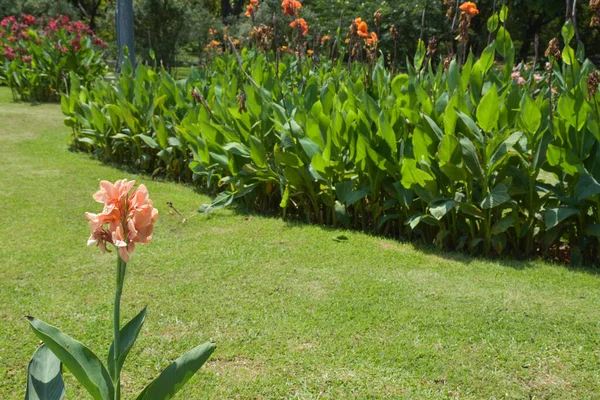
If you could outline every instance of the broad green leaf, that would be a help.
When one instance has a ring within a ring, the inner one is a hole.
[[[457,109],[457,111],[456,109],[457,114],[467,127],[477,141],[481,143],[484,143],[484,138],[483,134],[477,125],[471,118],[471,117],[465,114]]]
[[[503,23],[507,20],[509,10],[507,6],[503,4],[498,14],[499,16],[500,21]]]
[[[586,171],[581,177],[576,185],[574,195],[579,200],[584,200],[597,194],[600,193],[600,184]]]
[[[499,99],[497,89],[494,83],[483,97],[477,108],[477,119],[481,128],[486,132],[492,132],[497,127],[500,109]]]
[[[482,180],[484,176],[484,172],[481,165],[477,151],[474,144],[467,138],[463,136],[460,140],[461,149],[462,149],[463,158],[468,169],[477,179]]]
[[[261,140],[254,136],[250,136],[250,156],[252,160],[258,167],[263,168],[267,166],[267,158],[264,147]]]
[[[447,82],[449,91],[451,95],[458,87],[460,79],[460,74],[458,65],[455,58],[453,59],[450,64],[447,75]]]
[[[246,158],[250,158],[250,151],[246,146],[241,143],[235,142],[231,142],[224,145],[223,148],[227,151],[233,154]]]
[[[550,144],[547,150],[547,157],[548,163],[552,166],[556,166],[560,167],[563,171],[570,175],[575,175],[579,170],[581,166],[581,162],[577,156],[571,151],[564,148],[560,147]]]
[[[65,388],[62,376],[62,365],[60,361],[47,346],[42,345],[35,352],[28,366],[27,385],[25,400],[59,400],[63,398],[65,394]]]
[[[499,18],[497,13],[495,14],[494,14],[489,18],[488,19],[487,24],[487,28],[490,33],[492,33],[498,28],[499,22]]]
[[[564,63],[568,65],[572,65],[577,62],[576,61],[576,57],[575,52],[569,45],[566,45],[563,50],[562,53],[562,59]]]
[[[440,220],[450,211],[455,207],[456,203],[452,200],[443,199],[434,203],[429,207],[429,211],[432,216],[438,220]]]
[[[73,339],[56,328],[42,321],[32,317],[27,317],[33,331],[69,370],[95,400],[112,400],[114,391],[112,381],[108,372],[97,356],[81,343]]]
[[[491,233],[494,235],[505,232],[505,231],[513,225],[515,221],[515,217],[511,215],[504,217],[499,220],[493,225],[491,229]]]
[[[573,23],[571,19],[568,19],[561,29],[561,33],[564,41],[564,43],[568,44],[573,38],[575,34],[575,28]]]
[[[568,218],[579,213],[580,209],[576,208],[566,207],[554,207],[556,208],[551,208],[545,211],[544,216],[544,221],[547,229],[550,229],[556,226],[563,221]]]
[[[532,99],[529,94],[524,94],[523,98],[521,102],[521,108],[520,121],[522,126],[524,130],[531,134],[535,134],[539,128],[541,124],[542,116],[541,112],[539,108]]]
[[[212,343],[207,343],[198,346],[181,356],[170,365],[151,383],[147,386],[137,398],[139,400],[168,400],[172,398],[199,369],[208,359],[215,349],[216,345]]]
[[[131,320],[120,330],[120,334],[118,364],[118,370],[121,370],[125,360],[134,343],[137,338],[145,320],[146,312],[146,306],[144,309]],[[114,360],[114,340],[110,347],[107,362],[110,374],[113,379],[116,379]]]
[[[159,146],[153,138],[144,134],[135,135],[144,141],[143,142],[153,149],[157,149],[160,147]]]
[[[480,205],[484,209],[489,209],[494,208],[510,200],[510,195],[508,194],[507,187],[503,184],[499,184],[490,191],[490,192],[482,201]]]
[[[503,57],[509,56],[513,47],[513,43],[510,35],[508,31],[502,26],[500,26],[497,31],[496,40],[497,45],[496,48],[497,52]]]
[[[401,181],[403,186],[408,189],[412,188],[413,185],[417,185],[422,187],[426,187],[428,183],[434,181],[434,178],[426,172],[417,168],[417,164],[416,160],[412,159],[405,159],[401,169],[402,178]]]
[[[288,152],[275,151],[274,155],[277,162],[282,165],[297,168],[301,167],[304,164],[296,154]]]
[[[464,203],[459,206],[460,211],[467,215],[469,215],[478,218],[483,218],[483,211],[479,209],[479,208],[472,204],[466,203]]]

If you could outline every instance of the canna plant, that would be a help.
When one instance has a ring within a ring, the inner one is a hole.
[[[96,201],[103,204],[102,213],[85,213],[92,231],[87,245],[95,245],[107,253],[111,247],[117,250],[116,281],[113,322],[114,338],[108,353],[106,365],[87,347],[54,327],[34,317],[27,317],[31,328],[43,344],[35,353],[29,367],[26,398],[45,400],[61,399],[65,392],[62,376],[62,364],[66,367],[95,400],[117,400],[121,398],[121,371],[127,356],[139,334],[146,317],[146,307],[131,320],[121,327],[120,306],[128,261],[137,244],[151,243],[154,224],[158,217],[158,212],[154,207],[144,184],[133,190],[135,182],[122,179],[113,184],[102,180],[99,191],[93,196]],[[216,347],[213,343],[206,343],[192,349],[177,359],[141,392],[136,399],[171,399],[207,360]]]
[[[288,53],[248,47],[238,50],[233,45],[182,80],[174,81],[166,71],[157,71],[145,65],[121,75],[114,84],[100,82],[90,89],[75,87],[70,94],[63,97],[63,109],[73,130],[73,145],[113,161],[128,163],[145,171],[207,186],[215,196],[214,202],[200,207],[205,213],[238,202],[251,209],[315,223],[354,228],[390,236],[415,239],[442,248],[487,255],[543,256],[575,262],[597,260],[600,234],[600,170],[596,161],[600,153],[598,74],[580,46],[573,48],[574,26],[569,20],[562,29],[563,50],[558,40],[547,50],[548,63],[516,64],[514,44],[505,26],[509,10],[504,6],[489,18],[490,42],[478,58],[465,47],[453,57],[436,64],[434,42],[419,41],[414,59],[407,62],[404,74],[386,68],[383,57],[358,61],[371,47],[356,50],[353,63],[343,58],[302,58]],[[478,15],[473,7],[464,7],[466,25]],[[360,36],[349,42],[353,49],[361,38],[359,24],[348,34]]]

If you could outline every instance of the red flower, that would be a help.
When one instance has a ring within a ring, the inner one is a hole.
[[[107,45],[103,40],[98,37],[94,37],[93,44],[102,48],[106,48],[107,46]]]
[[[58,28],[57,21],[56,20],[52,18],[49,22],[48,24],[49,28],[51,31],[55,31],[59,29]]]
[[[299,18],[299,19],[294,20],[289,26],[293,28],[299,27],[298,28],[303,36],[305,36],[308,32],[308,25],[304,19],[303,18]]]
[[[477,8],[476,4],[473,2],[465,2],[459,7],[460,9],[471,17],[472,17],[479,14],[479,10]]]
[[[285,14],[289,16],[296,16],[298,15],[297,10],[302,8],[302,4],[297,0],[283,0],[282,4],[281,5],[283,9]]]
[[[27,63],[31,63],[32,59],[32,57],[30,56],[22,56],[21,58],[22,62]]]
[[[26,25],[31,25],[35,23],[36,19],[34,16],[26,14],[23,14],[21,18]]]
[[[75,39],[70,42],[70,45],[74,52],[78,52],[81,48],[81,44],[79,40]]]
[[[17,40],[15,36],[11,36],[6,40],[13,42],[15,42]]]
[[[5,18],[0,21],[0,26],[1,26],[5,28],[10,24],[12,24],[16,23],[16,19],[14,16],[10,16]]]
[[[14,60],[15,56],[14,51],[11,47],[7,47],[4,51],[3,55],[9,59],[7,60],[11,60],[10,61]]]

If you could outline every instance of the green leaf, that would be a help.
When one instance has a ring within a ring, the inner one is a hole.
[[[515,217],[511,215],[502,218],[493,225],[491,229],[491,233],[494,235],[499,234],[504,232],[508,229],[513,225],[515,221]]]
[[[520,121],[522,126],[524,130],[531,134],[535,134],[539,128],[541,124],[542,115],[539,108],[532,99],[529,94],[525,94],[521,102],[521,108]]]
[[[303,163],[297,155],[293,153],[276,151],[274,154],[276,160],[279,164],[296,168],[298,168],[305,164]]]
[[[426,187],[428,183],[434,181],[432,176],[426,172],[417,168],[417,164],[416,160],[412,159],[405,159],[401,169],[402,179],[401,181],[403,186],[409,190],[413,185],[417,185],[422,187]]]
[[[508,31],[502,26],[500,26],[497,31],[496,40],[497,45],[496,48],[497,51],[502,57],[506,58],[511,52],[513,48],[513,43],[510,35]]]
[[[568,44],[573,38],[575,34],[575,30],[574,25],[571,19],[568,19],[561,29],[561,33],[565,44]]]
[[[484,138],[483,134],[477,125],[471,118],[471,117],[465,114],[457,109],[456,112],[463,122],[474,136],[474,137],[478,142],[482,143],[484,142]]]
[[[458,87],[460,78],[460,74],[458,65],[456,61],[456,59],[452,59],[448,70],[447,79],[448,88],[451,95]]]
[[[154,149],[158,149],[159,147],[159,146],[153,138],[144,134],[135,135],[140,138],[150,147]]]
[[[65,388],[62,376],[62,365],[60,361],[46,345],[42,345],[35,352],[29,364],[27,379],[27,386],[25,400],[59,400],[63,398],[65,393]]]
[[[231,142],[224,145],[223,148],[224,149],[229,152],[236,155],[246,158],[250,158],[250,151],[244,144],[237,142]]]
[[[548,163],[552,166],[557,166],[561,168],[564,172],[570,175],[575,175],[579,170],[581,166],[581,162],[577,156],[571,151],[564,148],[560,147],[550,144],[547,150],[547,157]]]
[[[497,126],[500,109],[499,99],[497,89],[494,83],[483,97],[477,108],[477,119],[481,128],[486,132],[492,132]]]
[[[454,208],[456,204],[453,200],[448,200],[444,199],[444,200],[439,201],[432,204],[429,209],[431,215],[438,220],[441,220],[448,212]]]
[[[167,400],[172,398],[199,369],[205,363],[216,348],[215,343],[207,343],[198,346],[181,356],[164,370],[153,382],[149,384],[137,398],[139,400]]]
[[[264,147],[262,143],[259,139],[254,136],[250,136],[250,155],[252,160],[258,167],[263,168],[267,166],[267,158],[266,153]]]
[[[563,50],[562,53],[562,59],[565,64],[570,65],[574,64],[576,62],[576,58],[575,51],[568,45],[566,45]]]
[[[576,208],[566,207],[554,207],[556,208],[551,208],[545,211],[544,216],[544,221],[547,229],[551,229],[569,217],[579,213],[580,209]]]
[[[494,14],[488,19],[487,24],[487,28],[490,33],[493,33],[498,27],[499,23],[499,19],[498,14]]]
[[[480,205],[484,209],[490,209],[498,206],[510,200],[510,195],[508,194],[507,187],[503,184],[498,184],[482,201]]]
[[[597,194],[600,193],[600,184],[587,172],[583,175],[581,177],[576,185],[574,195],[579,200],[584,200]]]
[[[114,391],[112,381],[108,372],[104,366],[95,354],[81,343],[73,339],[56,328],[42,321],[32,317],[27,317],[31,327],[34,332],[44,343],[62,362],[91,395],[95,400],[112,400]]]
[[[125,325],[120,331],[120,335],[118,363],[118,370],[121,370],[125,360],[134,343],[138,336],[146,317],[146,306],[144,309]],[[116,373],[114,362],[114,340],[110,347],[107,361],[108,367],[111,377],[116,378]]]
[[[482,180],[484,175],[484,171],[483,170],[478,156],[477,151],[473,143],[467,137],[461,137],[460,142],[461,148],[464,160],[466,165],[469,170],[477,179]]]
[[[503,5],[499,13],[499,18],[502,23],[503,23],[506,21],[508,14],[509,9],[508,8],[506,5]]]

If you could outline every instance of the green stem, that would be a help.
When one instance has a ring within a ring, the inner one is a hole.
[[[125,274],[126,268],[126,264],[118,254],[117,258],[116,281],[116,288],[114,304],[114,317],[113,321],[114,333],[114,358],[113,358],[115,374],[114,381],[114,400],[120,400],[120,369],[118,363],[120,339],[120,302]]]

